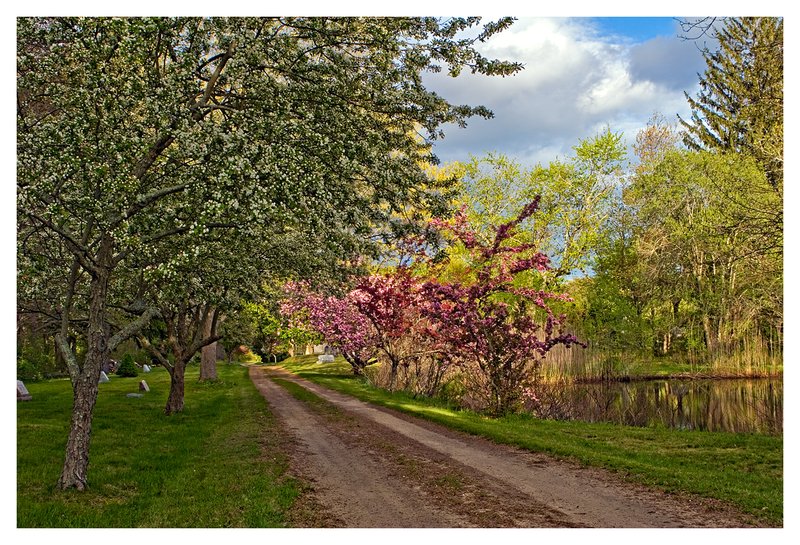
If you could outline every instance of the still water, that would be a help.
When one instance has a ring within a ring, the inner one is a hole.
[[[540,416],[561,419],[575,419],[593,422],[603,421],[638,426],[661,425],[678,429],[782,434],[783,425],[783,383],[781,379],[674,380],[675,379],[631,382],[613,382],[551,386],[542,390],[536,411]]]

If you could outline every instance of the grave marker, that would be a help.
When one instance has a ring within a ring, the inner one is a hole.
[[[32,399],[32,397],[25,386],[21,380],[17,380],[17,401],[28,401]]]

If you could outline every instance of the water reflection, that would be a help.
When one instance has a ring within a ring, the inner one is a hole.
[[[738,380],[666,380],[631,382],[610,382],[587,384],[556,384],[542,385],[538,390],[538,400],[528,408],[540,417],[562,419],[575,419],[593,422],[603,421],[638,426],[664,425],[671,428],[680,429],[781,434],[783,427],[783,380],[768,379]]]

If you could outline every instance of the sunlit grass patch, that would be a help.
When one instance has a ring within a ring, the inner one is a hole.
[[[110,377],[112,382],[101,384],[94,417],[89,473],[89,491],[56,491],[56,485],[63,461],[71,407],[71,389],[68,381],[45,381],[28,385],[34,400],[18,404],[17,483],[17,526],[25,527],[284,527],[286,514],[299,492],[298,484],[286,476],[287,461],[275,423],[265,402],[248,377],[246,368],[236,365],[219,365],[220,380],[210,383],[198,383],[199,369],[189,368],[186,379],[186,405],[183,413],[167,417],[163,412],[169,388],[169,375],[161,368],[135,378]],[[152,390],[141,398],[128,398],[125,394],[138,392],[138,381],[145,379]]]

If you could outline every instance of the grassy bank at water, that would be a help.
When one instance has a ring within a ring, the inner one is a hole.
[[[771,525],[783,526],[783,438],[763,435],[631,427],[611,424],[541,420],[524,415],[515,415],[493,419],[468,411],[457,410],[435,400],[411,397],[402,393],[391,393],[373,387],[353,376],[348,365],[339,358],[332,364],[317,364],[315,355],[288,359],[279,365],[311,381],[367,401],[421,417],[469,433],[483,436],[498,442],[610,469],[632,480],[666,490],[686,492],[727,502]]]
[[[190,366],[186,378],[186,403],[184,413],[168,417],[162,413],[169,389],[169,375],[161,368],[135,378],[110,377],[112,382],[101,384],[94,417],[89,472],[89,491],[58,491],[55,486],[62,466],[73,394],[68,379],[26,384],[34,399],[17,404],[17,527],[286,527],[289,508],[299,493],[300,485],[285,475],[288,460],[282,450],[282,438],[264,400],[248,377],[245,366],[219,364],[219,382],[198,383],[198,369]],[[140,398],[128,398],[125,394],[135,392],[140,379],[146,379],[151,391]]]

